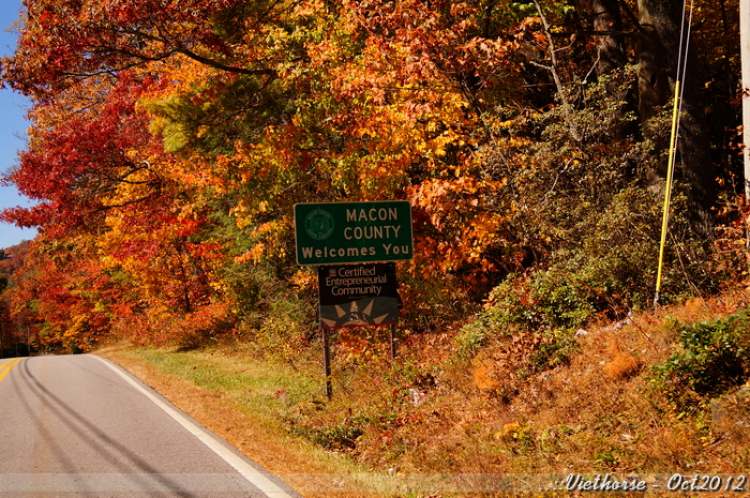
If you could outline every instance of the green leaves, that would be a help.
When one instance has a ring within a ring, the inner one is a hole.
[[[745,382],[750,374],[750,345],[747,340],[747,331],[750,326],[750,311],[745,309],[727,318],[709,322],[702,322],[680,326],[678,330],[682,350],[672,355],[661,365],[655,367],[652,379],[657,387],[667,392],[679,404],[690,403],[690,393],[696,393],[701,396],[718,395]]]

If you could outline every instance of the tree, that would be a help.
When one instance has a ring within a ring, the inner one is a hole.
[[[216,23],[223,22],[227,34],[273,16],[284,8],[277,2],[254,2],[250,4],[236,0],[214,0],[166,1],[142,0],[126,2],[118,0],[30,0],[25,3],[24,25],[15,55],[4,60],[3,79],[21,91],[41,97],[54,96],[56,92],[75,84],[83,78],[94,77],[148,65],[153,62],[167,59],[178,54],[224,71],[248,74],[273,76],[273,71],[259,62],[257,67],[250,68],[229,56],[238,54],[230,49],[235,33],[224,39],[214,28]]]
[[[21,226],[39,226],[42,230],[59,231],[78,229],[93,231],[100,229],[106,212],[118,206],[106,200],[120,184],[139,184],[144,186],[142,200],[160,195],[161,180],[145,159],[156,144],[149,133],[145,116],[134,109],[139,95],[148,84],[148,79],[138,81],[123,72],[118,77],[86,81],[87,98],[82,99],[80,86],[77,91],[60,95],[55,102],[36,102],[31,112],[34,123],[29,131],[30,143],[28,150],[21,152],[19,165],[4,180],[14,183],[23,194],[41,203],[29,208],[16,208],[3,211],[4,218]],[[126,202],[135,202],[139,199],[130,199]]]
[[[623,30],[623,24],[618,0],[589,0],[589,6],[593,20],[593,28],[597,34],[595,38],[597,45],[596,63],[597,73],[601,75],[609,73],[615,69],[622,69],[627,63],[627,58]]]
[[[411,200],[415,218],[417,258],[403,265],[405,313],[416,327],[459,316],[480,304],[489,290],[518,272],[560,276],[574,266],[593,270],[580,278],[594,288],[618,287],[634,297],[649,276],[627,254],[607,259],[596,246],[607,238],[599,217],[618,228],[617,247],[625,247],[626,224],[637,222],[640,235],[649,236],[652,219],[644,172],[659,158],[638,130],[670,96],[668,68],[674,65],[674,22],[680,15],[644,0],[640,9],[643,27],[623,1],[591,0],[574,5],[569,2],[326,0],[299,1],[27,0],[27,17],[16,54],[3,60],[2,82],[33,97],[31,144],[8,179],[41,204],[36,208],[5,211],[5,220],[41,227],[42,236],[16,293],[19,309],[48,341],[97,336],[105,330],[189,333],[194,343],[214,329],[233,330],[242,319],[266,331],[280,300],[295,304],[295,323],[310,323],[315,281],[293,260],[292,206],[298,202],[400,198]],[[700,93],[688,86],[685,125],[681,151],[684,176],[692,184],[696,224],[709,227],[705,216],[712,196],[700,133]],[[634,49],[626,32],[641,33],[641,124],[634,120],[633,76],[627,64]],[[591,275],[613,276],[593,283]]]
[[[680,36],[684,17],[683,2],[675,0],[639,0],[639,8],[642,31],[639,59],[640,63],[639,82],[640,116],[645,120],[652,116],[655,108],[667,104],[671,89],[678,76],[678,61],[681,55],[687,58],[685,78],[680,82],[683,89],[681,108],[679,151],[683,177],[690,188],[689,201],[691,218],[696,232],[705,238],[711,238],[714,222],[711,210],[715,205],[717,198],[716,172],[710,148],[709,132],[705,116],[706,109],[705,100],[701,90],[703,82],[699,79],[696,64],[695,47],[688,47],[682,52]]]

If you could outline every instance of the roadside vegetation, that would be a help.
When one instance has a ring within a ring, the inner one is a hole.
[[[326,400],[320,347],[312,347],[292,358],[247,344],[218,344],[191,351],[114,346],[99,352],[134,372],[210,428],[311,496],[346,492],[359,496],[375,490],[397,495],[403,491],[396,483],[411,482],[416,495],[476,494],[480,484],[454,480],[461,475],[504,475],[513,484],[501,494],[510,496],[536,490],[539,496],[545,479],[562,478],[569,473],[650,476],[675,474],[744,475],[750,461],[748,417],[748,340],[750,295],[742,288],[710,299],[692,298],[682,305],[635,313],[623,321],[592,323],[551,354],[539,355],[548,339],[519,333],[496,335],[468,353],[461,331],[411,337],[402,345],[398,359],[391,361],[385,333],[360,337],[357,347],[339,340],[334,345],[333,399]],[[432,481],[435,475],[455,476],[453,481]]]

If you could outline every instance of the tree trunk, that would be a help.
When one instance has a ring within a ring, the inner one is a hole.
[[[624,67],[627,62],[624,46],[622,20],[618,0],[589,0],[589,5],[593,18],[593,25],[594,31],[605,34],[598,35],[596,39],[598,51],[597,74],[604,75],[616,69]]]
[[[750,0],[740,0],[740,22],[741,64],[742,82],[741,89],[743,116],[743,134],[745,146],[743,155],[744,163],[744,179],[745,185],[744,192],[746,197],[750,198],[750,96],[743,92],[750,90]]]
[[[702,87],[693,50],[688,50],[686,78],[680,83],[683,88],[682,110],[678,146],[682,177],[690,187],[689,204],[689,214],[693,227],[699,235],[705,238],[711,238],[714,219],[710,209],[715,205],[717,194],[715,167],[711,156],[708,125],[705,116],[704,98],[701,92]],[[638,0],[640,21],[643,28],[639,49],[639,112],[643,121],[654,115],[654,106],[667,104],[677,75],[680,29],[683,17],[682,2],[678,0]]]
[[[638,110],[642,123],[656,115],[656,108],[664,105],[668,102],[669,86],[668,76],[669,66],[666,59],[666,51],[647,4],[652,0],[639,0],[638,4],[641,28],[638,40]]]
[[[597,51],[596,74],[600,77],[624,68],[629,61],[626,53],[621,12],[618,0],[589,0],[589,7],[593,21],[593,29],[597,34],[594,39],[597,45]],[[616,137],[622,139],[638,135],[638,126],[636,122],[625,118],[628,114],[636,112],[636,84],[624,90],[616,80],[610,80],[606,86],[607,92],[618,101],[628,103],[618,108],[618,116],[616,128],[614,132]]]

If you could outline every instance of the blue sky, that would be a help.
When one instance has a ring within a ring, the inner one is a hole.
[[[17,152],[25,148],[25,132],[29,124],[24,117],[29,104],[23,97],[12,92],[8,89],[2,89],[0,93],[0,173],[4,174],[17,163]],[[9,29],[18,19],[21,6],[20,0],[0,0],[0,52],[3,56],[13,53],[15,45],[16,34]],[[32,229],[22,229],[6,223],[0,223],[0,248],[6,248],[16,244],[23,240],[32,240],[37,233]],[[14,187],[0,187],[0,209],[8,207],[29,205],[28,199],[19,195]]]

